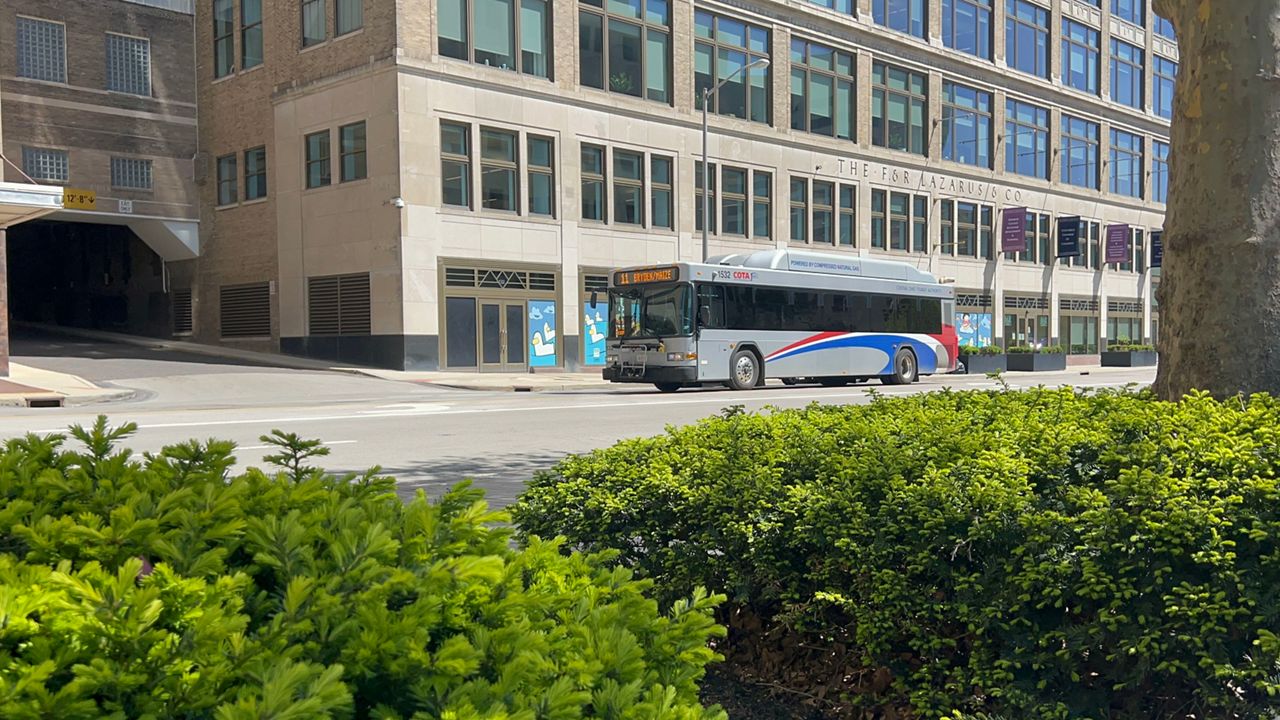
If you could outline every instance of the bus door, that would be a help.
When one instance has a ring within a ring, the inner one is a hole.
[[[699,284],[697,288],[695,312],[697,327],[695,347],[699,357],[699,380],[727,380],[731,353],[730,347],[733,340],[726,329],[725,290],[724,286],[709,284]]]

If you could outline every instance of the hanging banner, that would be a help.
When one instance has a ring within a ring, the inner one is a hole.
[[[1107,225],[1106,232],[1105,263],[1124,263],[1131,261],[1130,243],[1131,237],[1130,226],[1126,224]]]
[[[1161,268],[1163,255],[1163,230],[1151,231],[1151,268]]]
[[[1078,216],[1059,217],[1058,222],[1057,249],[1057,257],[1076,257],[1081,254],[1080,239],[1081,220]]]
[[[534,367],[554,367],[557,363],[557,352],[556,347],[557,333],[556,302],[552,301],[531,300],[527,302],[529,342],[529,366]]]
[[[588,299],[584,304],[584,314],[582,330],[582,343],[584,350],[584,356],[583,361],[585,366],[604,366],[606,361],[606,348],[605,343],[608,326],[609,306],[607,301],[601,301],[593,305]]]
[[[1001,220],[1001,252],[1026,252],[1026,207],[1020,208],[1007,208],[1002,211]]]

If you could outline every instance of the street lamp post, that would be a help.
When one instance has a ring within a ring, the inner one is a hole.
[[[704,89],[702,93],[702,207],[702,261],[706,262],[709,256],[710,193],[708,178],[709,166],[708,151],[708,109],[710,100],[717,95],[719,89],[739,74],[744,74],[752,68],[767,68],[771,62],[767,57],[758,59],[740,67],[728,76],[712,86]]]

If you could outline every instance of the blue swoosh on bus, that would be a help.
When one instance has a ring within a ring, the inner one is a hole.
[[[766,362],[781,360],[817,351],[845,348],[865,348],[878,350],[884,353],[890,362],[882,372],[887,373],[891,371],[891,360],[896,346],[907,344],[913,348],[917,356],[921,372],[935,372],[938,366],[938,349],[931,345],[938,342],[930,337],[930,343],[913,335],[862,333],[824,332],[810,337],[776,351],[765,358]]]

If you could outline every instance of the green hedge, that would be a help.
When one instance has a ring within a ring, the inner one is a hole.
[[[805,694],[830,711],[860,718],[864,708],[922,718],[975,714],[1020,718],[1183,718],[1271,717],[1280,683],[1280,489],[1280,403],[1266,396],[1220,403],[1201,395],[1173,405],[1130,394],[1077,395],[1066,389],[1015,393],[943,392],[840,408],[820,407],[758,415],[733,410],[699,424],[567,460],[537,477],[513,512],[524,533],[567,536],[576,548],[619,550],[623,561],[675,593],[701,584],[729,594],[727,656],[736,670]]]
[[[337,478],[307,466],[323,448],[287,435],[263,438],[282,447],[275,461],[288,469],[271,476],[255,470],[230,478],[233,446],[222,442],[191,443],[139,458],[113,448],[131,428],[109,431],[102,420],[94,429],[72,431],[88,449],[69,452],[58,437],[9,440],[0,462],[0,718],[217,718],[221,720],[351,718],[724,718],[722,711],[700,707],[696,686],[713,654],[707,642],[723,631],[710,618],[716,599],[698,591],[663,615],[643,582],[602,555],[564,554],[556,542],[531,542],[522,550],[512,549],[504,515],[487,510],[478,491],[460,485],[432,504],[420,495],[407,505],[396,497],[393,481],[370,474]]]

